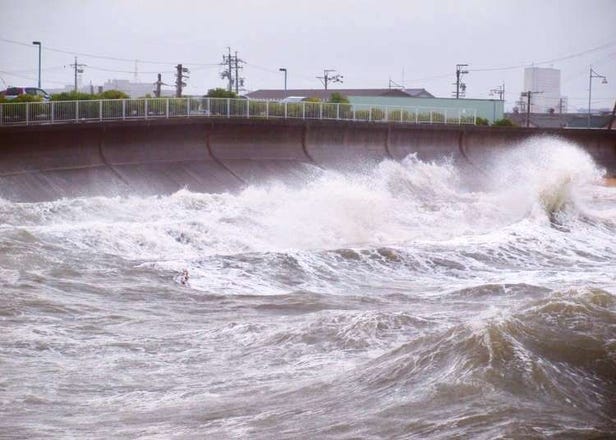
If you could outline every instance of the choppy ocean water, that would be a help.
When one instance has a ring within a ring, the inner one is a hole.
[[[602,185],[602,170],[577,146],[545,137],[516,147],[498,157],[472,181],[447,160],[427,164],[410,155],[401,163],[386,161],[357,173],[315,170],[307,180],[290,185],[274,182],[248,188],[238,194],[197,194],[186,190],[164,197],[84,198],[32,204],[0,203],[0,438],[577,438],[616,437],[616,188]]]

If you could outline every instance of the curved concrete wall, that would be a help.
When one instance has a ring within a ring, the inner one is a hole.
[[[28,202],[80,196],[137,194],[146,195],[171,193],[185,187],[193,191],[206,192],[235,191],[249,184],[274,179],[290,182],[299,181],[311,175],[316,168],[355,169],[387,158],[400,160],[410,154],[429,161],[450,158],[462,166],[470,165],[471,170],[487,166],[491,155],[520,141],[536,135],[555,135],[573,141],[587,150],[612,176],[616,176],[616,131],[588,130],[548,130],[453,126],[408,125],[327,121],[252,120],[222,119],[218,120],[186,119],[122,122],[116,123],[0,128],[0,197],[11,200]]]
[[[368,164],[380,161],[390,156],[387,148],[388,126],[350,126],[346,124],[340,126],[319,124],[308,124],[304,142],[307,154],[315,163],[322,167],[349,168],[361,167]]]
[[[240,125],[230,128],[226,125],[215,125],[209,127],[207,135],[207,144],[212,155],[230,172],[242,182],[247,184],[259,182],[274,176],[279,179],[289,182],[305,175],[306,171],[306,163],[311,162],[304,152],[303,143],[305,127],[293,125],[260,125],[258,128],[252,125]]]

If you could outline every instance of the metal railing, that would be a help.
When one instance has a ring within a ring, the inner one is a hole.
[[[476,109],[470,109],[390,106],[317,102],[302,102],[292,103],[223,98],[188,98],[163,98],[63,101],[10,103],[0,103],[0,126],[77,123],[128,120],[141,120],[195,117],[214,118],[289,119],[307,119],[353,121],[392,122],[415,124],[427,123],[436,124],[476,124]]]

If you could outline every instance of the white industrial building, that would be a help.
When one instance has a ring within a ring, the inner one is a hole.
[[[561,75],[560,70],[552,68],[547,68],[531,67],[524,70],[524,88],[523,93],[531,91],[530,110],[531,113],[567,113],[566,99],[561,96]],[[526,111],[527,97],[522,95],[520,102],[523,111]]]

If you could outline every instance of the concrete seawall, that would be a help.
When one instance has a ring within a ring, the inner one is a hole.
[[[43,125],[31,127],[0,127],[0,197],[11,201],[30,202],[53,200],[61,197],[168,194],[185,187],[193,191],[218,193],[237,190],[247,185],[275,178],[290,182],[303,179],[316,168],[348,169],[387,159],[399,160],[414,152],[421,160],[435,160],[449,156],[461,166],[485,167],[487,157],[531,137],[545,135],[556,136],[574,142],[587,151],[599,165],[605,168],[608,176],[616,176],[616,131],[594,130],[548,130],[463,126],[415,125],[327,121],[259,120],[224,119],[209,120],[188,119],[180,120],[133,121],[97,124]]]

